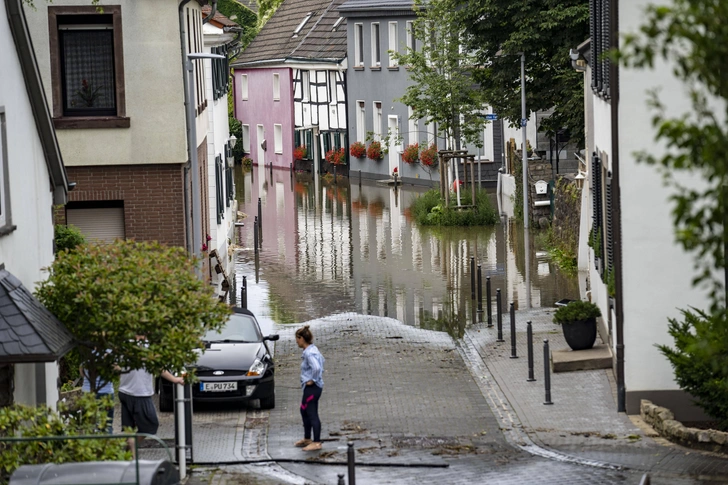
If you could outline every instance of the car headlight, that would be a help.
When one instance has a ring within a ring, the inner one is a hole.
[[[249,376],[259,376],[263,374],[265,370],[265,366],[261,360],[260,359],[256,359],[250,368],[246,375]]]

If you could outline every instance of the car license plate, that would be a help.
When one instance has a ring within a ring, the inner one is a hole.
[[[200,390],[203,392],[218,392],[233,391],[237,390],[237,382],[201,382],[200,385]]]

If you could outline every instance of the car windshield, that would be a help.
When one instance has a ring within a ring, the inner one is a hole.
[[[223,327],[218,331],[208,331],[203,338],[204,341],[211,342],[227,341],[234,342],[258,342],[262,341],[262,337],[260,333],[256,322],[251,316],[239,313],[235,313],[229,319]]]

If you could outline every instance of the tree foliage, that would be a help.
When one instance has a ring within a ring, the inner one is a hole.
[[[79,343],[78,348],[93,390],[97,387],[97,377],[101,379],[100,385],[113,379],[120,369],[145,369],[157,375],[164,370],[178,370],[197,359],[196,349],[201,348],[201,338],[207,330],[220,328],[229,313],[229,308],[214,298],[210,287],[196,277],[193,271],[194,265],[182,248],[162,246],[156,243],[117,240],[110,245],[84,245],[71,252],[62,251],[49,269],[49,278],[39,284],[36,296],[71,332]],[[144,340],[138,340],[136,336],[145,336]]]
[[[465,28],[467,45],[476,57],[481,69],[475,71],[475,78],[483,90],[486,101],[501,118],[507,120],[513,126],[519,126],[521,117],[521,93],[519,52],[526,54],[526,104],[529,113],[554,109],[553,115],[541,122],[541,128],[551,136],[558,128],[567,127],[573,141],[583,147],[584,133],[583,75],[572,68],[568,54],[570,50],[589,38],[589,5],[587,0],[484,0],[477,2],[457,0],[460,9],[458,15]]]
[[[217,9],[222,14],[238,24],[243,30],[240,40],[241,47],[245,48],[255,36],[258,31],[257,26],[258,18],[256,14],[251,10],[235,0],[218,0]]]
[[[456,10],[456,0],[414,0],[414,9],[418,17],[412,24],[413,35],[418,41],[418,50],[408,48],[405,53],[394,53],[399,64],[408,66],[411,84],[399,101],[412,108],[414,118],[437,123],[438,128],[446,133],[448,140],[455,140],[461,137],[469,142],[479,146],[479,140],[485,120],[477,115],[484,109],[482,94],[473,81],[472,73],[475,62],[470,52],[462,48],[462,40],[464,29],[458,18],[459,14]],[[461,117],[468,121],[461,124]]]
[[[59,224],[54,226],[54,235],[55,251],[57,252],[65,250],[70,250],[74,249],[78,246],[84,244],[86,241],[85,237],[78,228],[72,225],[67,225]]]

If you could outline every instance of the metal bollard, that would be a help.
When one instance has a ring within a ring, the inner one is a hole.
[[[247,285],[246,276],[243,276],[242,282],[241,295],[241,308],[247,308]]]
[[[293,173],[293,163],[289,163],[289,168],[291,173]]]
[[[534,376],[534,364],[533,343],[532,322],[527,320],[527,337],[528,359],[528,377],[527,382],[532,382],[536,380]]]
[[[492,316],[492,306],[491,289],[491,285],[490,276],[486,276],[486,286],[487,308],[487,327],[493,327]]]
[[[259,196],[258,201],[258,214],[257,216],[259,224],[258,226],[261,231],[262,229],[262,210],[261,199]]]
[[[501,294],[501,290],[499,287],[496,291],[496,306],[497,328],[497,342],[504,342],[502,328],[502,315]]]
[[[482,301],[482,277],[481,264],[477,264],[477,297],[478,307],[477,311],[480,317],[481,322],[482,320],[482,314],[483,310]]]
[[[259,248],[258,235],[259,237],[258,222],[258,217],[256,216],[255,215],[253,227],[254,237],[254,248],[256,255],[258,252]]]
[[[513,359],[518,358],[517,354],[516,343],[516,326],[515,311],[514,302],[510,302],[510,334],[511,344],[511,354],[510,358]]]
[[[471,300],[474,300],[476,295],[475,294],[475,261],[474,257],[470,257],[470,269],[471,291]]]
[[[362,173],[360,169],[359,171],[358,184],[360,188],[361,186],[361,181],[362,181],[361,177],[361,173]]]
[[[344,474],[338,474],[338,478],[337,485],[346,485],[344,479]]]
[[[545,393],[545,402],[542,404],[549,405],[554,404],[551,400],[550,375],[550,358],[549,343],[548,339],[544,339],[544,371]]]
[[[347,447],[348,445],[347,453],[348,475],[348,485],[355,485],[355,457],[354,442],[348,442]]]

